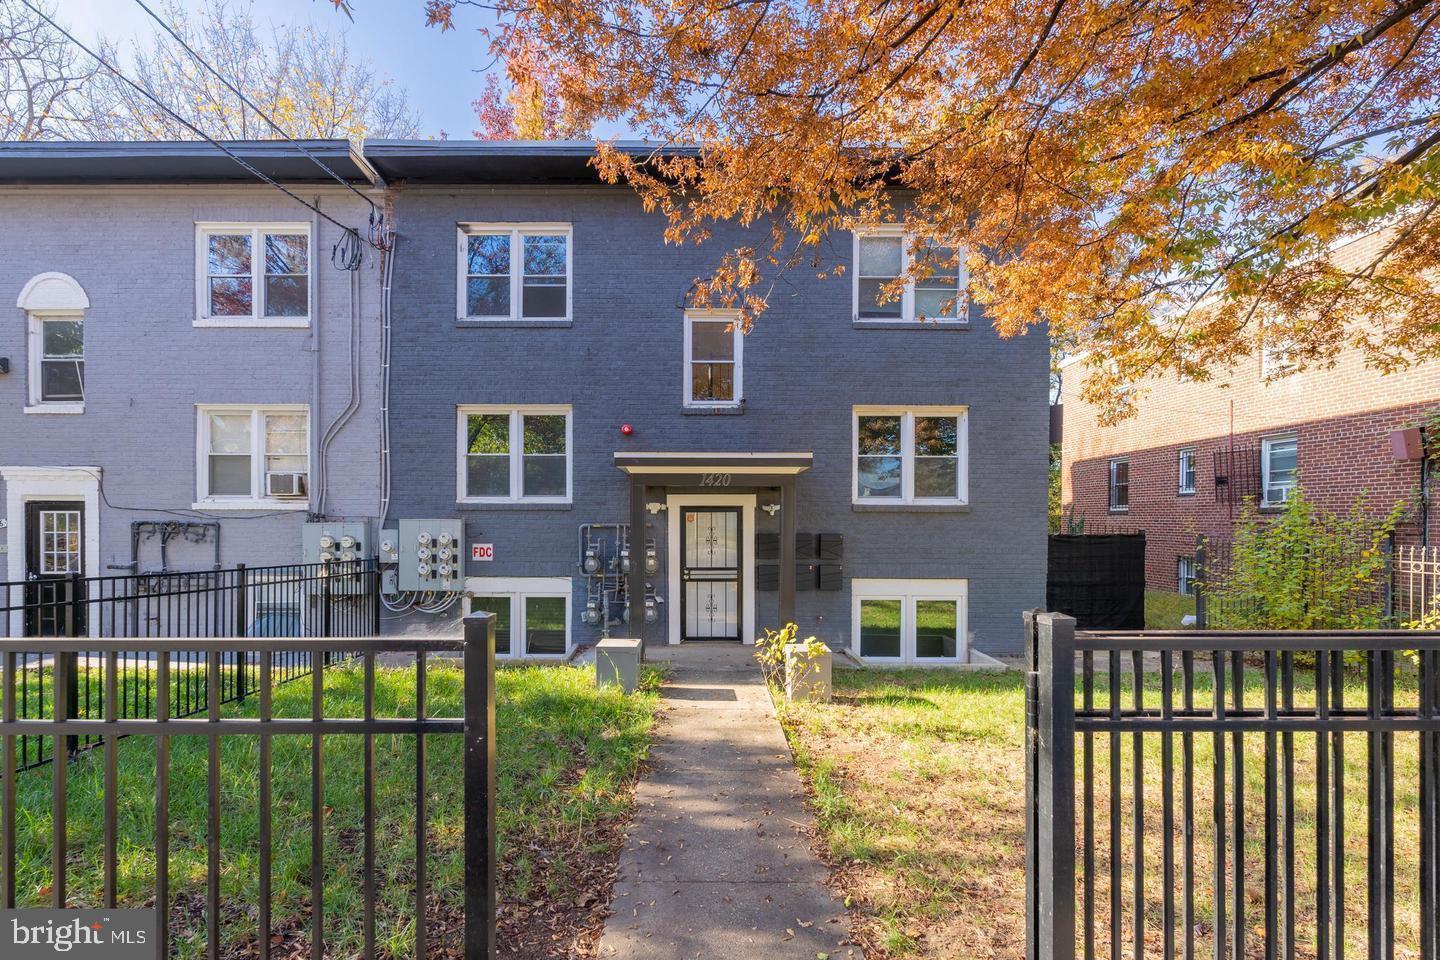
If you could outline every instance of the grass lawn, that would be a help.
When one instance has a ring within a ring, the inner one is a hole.
[[[1174,592],[1155,590],[1145,590],[1145,624],[1148,629],[1182,629],[1182,617],[1195,614],[1195,597]]]
[[[623,825],[631,813],[634,780],[647,753],[661,675],[650,671],[636,696],[594,689],[593,670],[559,666],[502,667],[497,677],[498,797],[502,955],[528,958],[581,956],[591,948],[603,919]],[[411,956],[414,942],[415,739],[412,735],[375,737],[378,891],[377,945],[383,956]],[[362,909],[362,750],[359,736],[326,736],[324,742],[325,917],[329,956],[346,957],[359,953]],[[310,737],[275,736],[273,743],[273,943],[278,957],[308,955],[311,805]],[[226,956],[253,956],[258,885],[258,738],[226,735],[221,750],[222,921]],[[205,949],[206,740],[198,737],[172,737],[170,793],[172,932],[179,957],[200,956]],[[461,744],[458,736],[427,737],[428,812],[427,833],[431,956],[459,956],[463,894]],[[122,906],[153,905],[155,750],[151,738],[135,737],[119,741],[119,897]],[[71,906],[99,905],[101,899],[102,757],[97,750],[71,764],[67,818],[71,846],[69,878]],[[47,906],[50,889],[50,767],[20,775],[17,832],[19,906]],[[376,716],[414,716],[414,667],[377,669]],[[326,716],[361,716],[363,675],[357,663],[325,672]],[[427,675],[431,716],[460,716],[463,674],[456,666],[432,659]],[[309,678],[275,688],[275,716],[308,716]],[[253,700],[224,708],[227,715],[253,715],[259,705]]]
[[[1023,673],[965,673],[941,670],[836,670],[834,703],[781,705],[781,716],[812,799],[838,882],[859,917],[856,930],[870,957],[1021,958],[1024,951],[1024,834]],[[1418,956],[1418,746],[1414,735],[1396,735],[1396,957]],[[1356,957],[1365,953],[1366,753],[1364,736],[1346,738],[1346,836],[1347,938]],[[1314,736],[1295,735],[1298,943],[1304,956],[1314,940]],[[1246,895],[1249,953],[1263,940],[1263,736],[1245,736]],[[1212,898],[1211,737],[1195,737],[1197,956],[1213,954]],[[1144,739],[1146,820],[1147,952],[1160,953],[1160,876],[1161,736],[1149,735]],[[1099,957],[1108,952],[1108,737],[1095,739],[1097,854],[1096,898]],[[1131,954],[1132,776],[1133,739],[1126,735],[1117,754],[1122,773],[1121,856],[1125,905],[1118,928],[1126,932],[1124,953]],[[1262,677],[1247,678],[1246,703],[1263,701]],[[1401,680],[1396,702],[1414,703],[1414,684]],[[1146,677],[1147,695],[1158,699],[1160,677]],[[1357,677],[1347,702],[1362,702],[1363,690]],[[1197,682],[1197,703],[1208,700],[1209,681]],[[1298,689],[1296,704],[1313,703],[1313,693]],[[1179,793],[1176,785],[1176,849],[1179,856]]]

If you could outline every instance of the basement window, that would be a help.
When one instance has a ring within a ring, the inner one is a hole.
[[[502,658],[561,658],[567,656],[571,650],[570,621],[571,580],[563,577],[501,578],[474,577],[466,580],[466,592],[472,594],[471,612],[490,612],[496,615],[496,656]]]
[[[903,580],[858,578],[852,581],[852,649],[864,662],[917,663],[963,662],[968,659],[966,639],[968,580]]]

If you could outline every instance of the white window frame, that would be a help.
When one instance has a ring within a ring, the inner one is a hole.
[[[197,499],[191,508],[205,511],[228,510],[305,511],[309,509],[314,487],[309,488],[307,497],[290,499],[265,496],[265,447],[264,419],[267,414],[304,415],[306,424],[306,480],[313,478],[313,428],[308,404],[196,404],[196,483]],[[251,419],[251,497],[211,496],[209,492],[210,414],[250,413]]]
[[[1177,456],[1177,495],[1191,496],[1197,492],[1198,480],[1198,455],[1195,447],[1186,447],[1179,450]],[[1187,456],[1190,462],[1190,484],[1186,485],[1186,474],[1185,465]]]
[[[574,241],[572,224],[555,222],[494,222],[490,223],[461,223],[457,225],[457,321],[474,323],[514,322],[532,324],[566,323],[570,321],[573,314],[574,272],[573,263]],[[566,303],[564,317],[523,317],[522,312],[523,280],[523,237],[527,235],[558,235],[566,237]],[[510,238],[510,312],[504,315],[469,315],[468,310],[467,284],[468,272],[467,238],[474,235],[507,234]]]
[[[82,348],[80,363],[85,364],[84,331],[86,316],[84,311],[57,310],[53,311],[27,311],[27,405],[23,412],[30,413],[83,414],[85,409],[85,371],[81,371],[81,397],[80,401],[68,400],[45,400],[42,396],[43,324],[52,321],[71,321],[80,323],[82,327]]]
[[[285,222],[202,222],[196,222],[195,258],[196,280],[196,318],[192,326],[206,328],[309,328],[314,311],[315,295],[315,246],[312,225],[309,221]],[[264,315],[264,237],[266,233],[283,234],[304,234],[307,239],[307,309],[304,317],[269,317]],[[252,313],[247,316],[211,316],[210,311],[210,295],[208,279],[208,237],[215,234],[237,234],[249,232],[251,239]]]
[[[1130,508],[1130,495],[1131,479],[1129,475],[1130,458],[1126,457],[1119,457],[1108,460],[1107,475],[1107,505],[1109,513],[1128,513]],[[1126,502],[1122,505],[1117,504],[1115,495],[1117,487],[1115,476],[1117,466],[1123,463],[1126,467],[1126,480],[1125,484],[1126,496]]]
[[[573,411],[571,405],[461,405],[457,406],[456,425],[457,479],[456,502],[462,504],[490,504],[505,503],[528,504],[567,504],[572,503],[574,451],[573,433],[574,425]],[[522,418],[526,416],[546,416],[564,415],[566,419],[566,491],[564,496],[522,496],[523,472],[523,445]],[[475,414],[486,415],[509,415],[509,460],[510,495],[503,497],[472,497],[467,495],[467,417]]]
[[[869,506],[968,505],[968,406],[853,406],[851,416],[852,438],[852,504]],[[863,416],[898,416],[902,418],[901,435],[902,496],[898,498],[864,498],[860,497],[859,450],[859,419]],[[957,497],[915,497],[914,492],[915,455],[914,422],[917,417],[958,417],[957,432],[958,476]]]
[[[567,659],[574,651],[572,614],[573,592],[571,579],[567,577],[467,577],[465,583],[467,613],[470,600],[476,598],[508,598],[511,604],[511,635],[510,652],[496,655],[498,659],[556,661]],[[565,652],[561,654],[530,654],[525,650],[526,628],[526,602],[530,598],[563,598],[565,602]]]
[[[1298,436],[1292,432],[1262,437],[1261,442],[1261,507],[1282,507],[1298,486]],[[1269,500],[1271,466],[1270,461],[1271,450],[1276,443],[1290,442],[1295,444],[1297,477],[1288,485],[1286,496],[1280,500],[1274,501]]]
[[[741,328],[740,313],[736,310],[704,309],[691,309],[684,312],[684,337],[683,404],[686,408],[699,409],[733,409],[743,405],[743,354],[744,334]],[[722,401],[698,400],[693,397],[693,326],[697,322],[729,321],[733,324],[734,354],[734,398]]]
[[[964,663],[969,661],[968,600],[968,579],[866,579],[856,578],[851,581],[852,628],[851,633],[851,652],[865,664],[896,665],[906,664],[937,665]],[[927,600],[957,601],[957,633],[956,656],[952,658],[916,658],[915,653],[917,626],[917,602]],[[865,600],[898,600],[901,604],[901,644],[899,657],[865,657],[861,655],[861,603]]]
[[[907,280],[901,298],[901,317],[860,317],[860,245],[863,237],[898,237],[901,241],[901,269],[903,275],[914,267],[913,240],[899,224],[858,228],[852,232],[852,321],[859,325],[881,325],[901,323],[920,325],[964,326],[969,324],[969,294],[968,275],[963,251],[958,251],[956,302],[956,316],[948,318],[927,318],[923,321],[915,314],[915,281],[913,277]]]
[[[1176,570],[1177,574],[1177,590],[1181,595],[1191,596],[1195,595],[1194,585],[1196,572],[1195,557],[1182,555],[1177,558]],[[1188,582],[1189,590],[1185,589]]]

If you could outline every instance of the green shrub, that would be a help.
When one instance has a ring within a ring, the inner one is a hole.
[[[1382,518],[1369,511],[1363,493],[1346,514],[1329,513],[1316,506],[1297,488],[1278,515],[1266,519],[1248,501],[1236,526],[1229,569],[1209,580],[1208,595],[1218,601],[1212,607],[1212,627],[1285,630],[1378,628],[1386,625],[1384,578],[1387,573],[1386,542],[1406,512],[1402,501]]]

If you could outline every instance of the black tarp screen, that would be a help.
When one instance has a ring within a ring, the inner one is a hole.
[[[1053,535],[1049,536],[1046,610],[1068,614],[1075,618],[1079,629],[1143,629],[1145,590],[1145,538],[1143,533],[1121,535]]]

